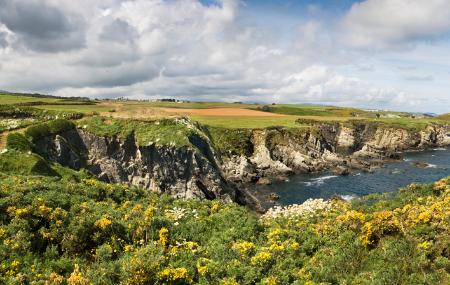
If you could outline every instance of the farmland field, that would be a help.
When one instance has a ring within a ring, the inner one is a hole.
[[[410,117],[407,113],[397,112],[365,110],[354,108],[292,104],[269,105],[214,102],[155,102],[131,100],[121,101],[117,100],[83,101],[78,98],[69,98],[33,97],[24,95],[0,94],[0,105],[8,105],[27,104],[39,109],[63,112],[79,112],[89,116],[94,116],[98,115],[108,117],[128,119],[149,120],[182,116],[188,116],[203,124],[216,127],[235,128],[298,127],[304,126],[296,120],[318,121],[331,121],[340,122],[362,120],[403,127],[414,128],[421,128],[434,121],[448,120],[448,116],[444,115],[434,118],[427,118],[419,119]]]

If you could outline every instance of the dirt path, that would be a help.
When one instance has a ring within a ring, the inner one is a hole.
[[[200,109],[189,109],[167,108],[160,108],[165,112],[169,113],[184,114],[192,115],[211,116],[215,116],[246,117],[283,117],[287,115],[265,112],[255,110],[236,108],[222,108]]]
[[[0,133],[0,150],[3,150],[6,146],[6,139],[8,132],[3,132],[5,133]]]
[[[22,132],[26,129],[24,128],[20,128],[22,129],[17,129],[9,131],[6,131],[2,133],[0,133],[0,150],[2,150],[6,148],[7,138],[8,134],[13,133]]]

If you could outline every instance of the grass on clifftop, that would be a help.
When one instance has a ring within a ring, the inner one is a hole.
[[[29,153],[13,150],[9,150],[5,153],[0,154],[0,172],[12,174],[29,175],[56,176],[57,174],[51,167],[47,162],[47,161],[38,155],[33,153]]]
[[[92,117],[79,122],[79,127],[83,128],[92,133],[102,136],[115,136],[121,138],[125,138],[134,133],[139,145],[145,146],[150,144],[163,145],[183,146],[190,145],[188,137],[196,131],[195,129],[189,127],[181,122],[171,119],[167,119],[152,121],[147,121],[129,120],[98,117]]]

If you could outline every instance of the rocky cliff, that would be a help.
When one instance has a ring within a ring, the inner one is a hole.
[[[249,138],[254,150],[251,155],[234,155],[226,154],[222,155],[223,169],[227,179],[238,182],[258,181],[261,177],[283,178],[287,175],[298,172],[314,172],[333,169],[340,173],[345,173],[352,169],[369,169],[375,165],[380,165],[385,160],[399,157],[399,152],[410,150],[421,150],[431,147],[450,146],[450,125],[430,125],[423,129],[410,129],[378,125],[371,123],[353,123],[349,124],[327,123],[319,123],[309,128],[289,129],[255,130]]]
[[[140,186],[151,191],[168,193],[179,198],[221,199],[225,201],[233,201],[258,207],[257,202],[239,185],[252,182],[268,183],[272,178],[283,178],[295,172],[311,172],[334,169],[369,168],[373,163],[389,157],[400,151],[438,146],[450,145],[450,125],[431,125],[421,130],[412,130],[368,124],[352,124],[322,123],[305,128],[291,129],[279,128],[249,131],[242,135],[238,145],[232,151],[219,146],[216,133],[212,134],[206,129],[185,121],[187,128],[196,128],[196,132],[188,136],[188,144],[182,146],[154,144],[140,145],[134,133],[123,137],[97,135],[95,131],[77,128],[35,140],[36,152],[50,160],[75,169],[85,167],[104,181],[126,183]],[[246,145],[246,151],[236,151],[242,144]],[[233,130],[221,130],[228,133]]]

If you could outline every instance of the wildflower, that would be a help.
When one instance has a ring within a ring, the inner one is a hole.
[[[124,248],[124,252],[132,252],[134,250],[132,245],[125,245]]]
[[[5,230],[2,228],[0,228],[0,239],[1,239],[6,236],[6,230]]]
[[[164,269],[158,273],[158,276],[160,280],[164,283],[172,284],[185,282],[186,283],[190,283],[192,282],[192,278],[190,277],[188,272],[186,268],[182,267],[180,268],[168,268]]]
[[[214,213],[219,211],[220,207],[220,203],[217,201],[213,201],[211,205],[211,211]]]
[[[95,222],[95,225],[103,230],[107,229],[108,228],[112,225],[112,221],[107,217],[105,216]]]
[[[145,221],[147,221],[147,222],[151,220],[152,219],[154,215],[155,209],[154,207],[150,207],[146,209],[144,213]]]
[[[251,263],[254,265],[261,265],[265,264],[271,260],[272,259],[272,255],[271,253],[266,251],[261,251],[263,252],[260,252],[253,257],[252,256]]]
[[[38,208],[39,212],[43,215],[46,215],[50,213],[52,209],[49,207],[45,206],[45,204],[38,206]]]
[[[287,206],[281,207],[283,206],[276,206],[268,210],[261,218],[264,219],[272,219],[280,217],[298,217],[308,215],[312,215],[317,212],[322,210],[325,211],[331,209],[331,201],[325,201],[322,199],[307,199],[303,204],[299,205],[295,204]]]
[[[64,277],[54,272],[52,272],[51,274],[50,272],[48,283],[47,280],[44,284],[60,285],[63,284],[64,280]]]
[[[351,211],[347,211],[343,214],[336,217],[336,219],[340,225],[348,229],[357,230],[361,228],[364,223],[366,219],[366,218],[365,214],[354,210],[349,210]]]
[[[425,241],[417,245],[417,248],[421,250],[425,250],[429,249],[432,245],[432,242],[430,241]]]
[[[167,210],[165,211],[166,217],[167,217],[173,221],[177,221],[181,219],[185,216],[186,210],[187,209],[175,207],[173,209]]]
[[[159,243],[165,247],[168,246],[169,240],[169,230],[166,228],[161,228],[159,232]]]
[[[275,277],[272,276],[268,277],[264,279],[263,278],[262,284],[267,285],[274,285],[278,284],[277,279],[276,277]]]
[[[241,242],[237,242],[233,244],[232,249],[236,251],[241,255],[247,255],[252,252],[255,248],[255,247],[254,243],[245,241]]]
[[[207,274],[208,272],[208,265],[211,261],[210,259],[204,258],[200,258],[197,262],[196,267],[199,274],[199,275],[203,276]]]
[[[71,274],[67,280],[67,284],[70,285],[89,285],[90,283],[89,279],[85,278],[81,272],[80,271],[78,264],[75,264],[74,269],[74,270]]]

